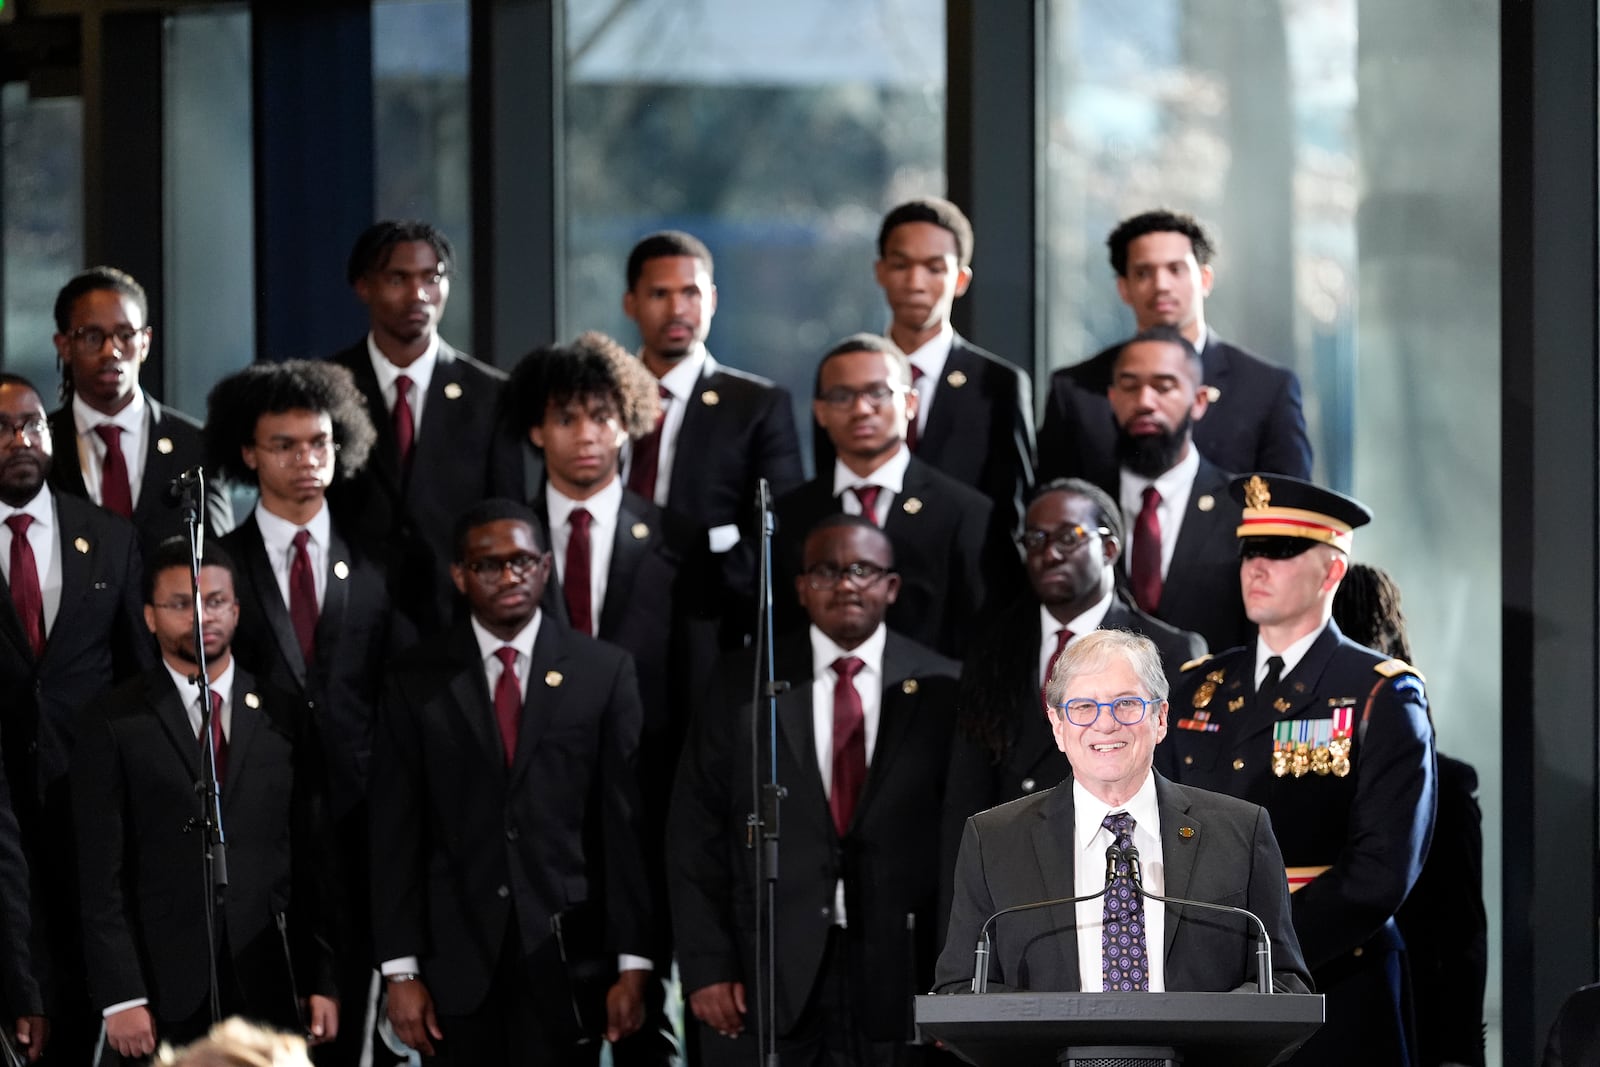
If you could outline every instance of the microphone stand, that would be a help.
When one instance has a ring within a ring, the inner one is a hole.
[[[1263,922],[1257,915],[1245,909],[1209,902],[1164,896],[1148,891],[1142,883],[1142,870],[1137,847],[1131,847],[1120,854],[1129,864],[1129,877],[1136,892],[1142,897],[1165,903],[1214,910],[1246,916],[1255,922],[1258,930],[1257,960],[1258,970],[1257,988],[1260,994],[1273,994],[1271,942]]]
[[[755,975],[756,1035],[766,1067],[779,1067],[776,1038],[776,894],[778,877],[780,807],[787,790],[778,782],[777,725],[777,696],[788,688],[788,683],[774,680],[775,658],[772,628],[772,541],[776,523],[770,486],[764,477],[758,484],[759,551],[757,615],[753,647],[756,651],[752,688],[751,759],[751,782],[757,810],[747,814],[745,847],[756,849],[757,962]]]
[[[1113,884],[1121,854],[1114,844],[1107,847],[1106,858],[1107,863],[1105,883],[1099,891],[1086,895],[1040,901],[1010,906],[994,913],[983,923],[975,951],[975,966],[971,992],[978,994],[987,993],[988,975],[988,960],[990,953],[990,927],[999,918],[1006,915],[1058,905],[1074,905],[1103,897]]]
[[[224,899],[228,881],[225,838],[212,732],[213,702],[204,643],[200,575],[204,538],[201,508],[205,492],[203,470],[195,467],[192,479],[186,476],[175,481],[171,491],[183,511],[190,551],[193,638],[202,706],[200,737],[202,776],[194,789],[202,801],[199,821],[190,820],[189,829],[197,827],[203,832],[202,869],[209,978],[209,1003],[213,1023],[221,1020],[221,1009],[217,962],[217,912]]]

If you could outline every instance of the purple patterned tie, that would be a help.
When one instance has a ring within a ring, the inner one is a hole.
[[[1117,868],[1117,876],[1105,895],[1102,934],[1102,971],[1104,991],[1148,991],[1149,987],[1143,901],[1132,885],[1127,860],[1121,860]],[[1135,821],[1126,811],[1106,815],[1102,825],[1114,835],[1117,849],[1126,850],[1133,846],[1132,837]]]

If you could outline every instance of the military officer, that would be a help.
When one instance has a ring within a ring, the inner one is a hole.
[[[1348,565],[1354,529],[1371,521],[1371,511],[1354,499],[1287,476],[1257,474],[1236,478],[1229,490],[1243,505],[1239,537],[1241,588],[1248,618],[1260,628],[1253,643],[1186,664],[1172,701],[1173,728],[1158,754],[1157,767],[1180,783],[1226,792],[1268,809],[1288,867],[1294,925],[1318,990],[1327,996],[1327,1022],[1295,1056],[1291,1064],[1415,1063],[1404,993],[1404,946],[1392,918],[1420,873],[1432,831],[1436,792],[1435,751],[1422,677],[1412,666],[1345,639],[1331,619],[1333,598]]]

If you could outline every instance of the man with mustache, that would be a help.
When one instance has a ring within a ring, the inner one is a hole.
[[[140,603],[140,565],[135,528],[124,518],[48,486],[54,443],[40,395],[25,378],[0,372],[0,568],[4,573],[7,594],[0,598],[0,693],[0,745],[14,809],[37,894],[35,910],[48,937],[48,952],[34,963],[46,980],[46,1006],[52,1029],[51,1063],[88,1063],[100,1024],[85,988],[67,770],[82,709],[100,692],[150,666],[153,658]]]

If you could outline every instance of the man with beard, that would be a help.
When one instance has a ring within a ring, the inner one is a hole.
[[[46,979],[46,1005],[52,1027],[50,1063],[88,1063],[99,1024],[85,991],[67,770],[81,710],[96,694],[144,669],[153,660],[140,606],[140,567],[135,528],[126,520],[75,496],[56,492],[47,484],[52,462],[52,437],[40,396],[27,379],[0,372],[0,561],[7,592],[0,600],[0,734],[6,776],[37,894],[36,916],[48,934],[48,954],[34,963]]]
[[[1125,583],[1135,606],[1175,627],[1200,634],[1211,649],[1225,649],[1242,643],[1253,633],[1233,574],[1238,551],[1232,532],[1239,522],[1240,506],[1226,493],[1230,475],[1214,466],[1193,443],[1195,423],[1208,413],[1208,396],[1201,382],[1202,365],[1196,350],[1181,333],[1170,327],[1154,327],[1125,342],[1118,351],[1108,394],[1117,429],[1118,475],[1103,487],[1117,496],[1132,534],[1124,560]]]
[[[72,759],[71,779],[82,885],[84,941],[92,998],[105,1017],[106,1045],[126,1061],[142,1061],[161,1041],[188,1042],[204,1035],[214,1021],[210,996],[204,874],[198,818],[205,800],[196,784],[213,758],[227,848],[228,882],[216,909],[214,962],[221,1017],[236,1015],[307,1034],[313,1044],[333,1039],[340,1025],[330,942],[340,924],[333,872],[338,860],[324,808],[324,774],[320,748],[301,702],[254,679],[230,654],[239,614],[232,561],[216,544],[206,550],[198,579],[210,711],[207,715],[194,636],[194,590],[188,539],[163,541],[152,557],[145,589],[144,620],[160,647],[163,664],[115,689],[93,706]]]

